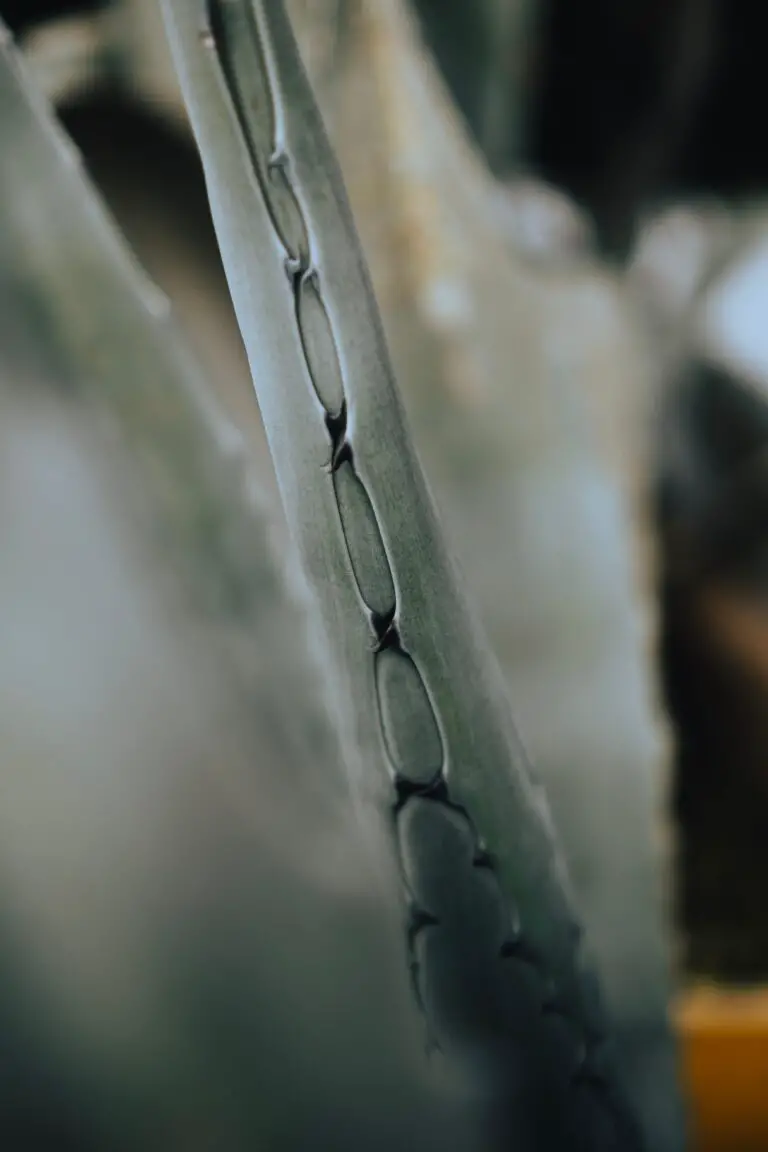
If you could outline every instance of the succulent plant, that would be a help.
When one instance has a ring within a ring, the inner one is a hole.
[[[376,839],[384,828],[401,869],[407,914],[406,939],[417,999],[423,1010],[425,1042],[439,1062],[458,1059],[465,1071],[479,1051],[499,1058],[476,1065],[501,1087],[514,1123],[527,1125],[534,1148],[565,1141],[587,1148],[640,1147],[643,1140],[622,1096],[602,1013],[576,925],[547,810],[516,736],[500,674],[466,600],[407,431],[370,285],[339,176],[281,3],[226,2],[197,5],[164,0],[172,46],[204,164],[214,220],[250,362],[290,529],[316,604],[327,664],[345,719],[342,730],[367,835]]]
[[[470,1097],[505,1145],[585,1149],[657,1147],[626,1101],[622,1072],[584,951],[547,809],[518,742],[498,668],[467,604],[409,437],[343,189],[281,4],[223,0],[202,6],[164,0],[181,77],[203,156],[216,223],[296,549],[309,590],[322,663],[304,651],[300,604],[280,586],[298,575],[273,563],[249,472],[247,445],[222,416],[168,318],[165,302],[139,275],[62,136],[4,45],[0,59],[0,136],[18,162],[1,176],[0,243],[32,308],[41,309],[40,332],[77,395],[114,418],[152,495],[169,551],[188,566],[193,595],[204,610],[225,621],[265,736],[264,756],[286,757],[296,802],[328,830],[350,816],[342,771],[352,775],[360,826],[379,876],[364,914],[352,927],[333,898],[337,944],[316,957],[341,980],[366,955],[370,993],[357,1034],[362,1066],[390,1077],[362,1124],[349,1121],[364,1072],[322,1111],[320,1128],[337,1147],[370,1139],[382,1123],[381,1101],[394,1091],[402,1124],[377,1136],[386,1147],[423,1121],[423,1069],[449,1073],[431,1104]],[[265,1112],[247,1135],[285,1146],[270,1088],[256,1094]],[[298,872],[318,864],[322,835],[294,845]],[[339,716],[344,750],[337,748],[312,673]],[[433,1108],[422,1143],[453,1147]],[[269,671],[248,650],[269,636],[276,646]],[[273,1027],[290,1029],[291,1007],[279,1001],[268,1008]],[[332,1094],[352,1068],[342,1062],[319,1080]],[[378,1066],[367,1054],[379,1042],[391,1049]],[[359,948],[368,931],[384,956]],[[274,750],[268,710],[279,717]],[[292,725],[302,734],[295,745],[283,738]],[[351,850],[348,865],[362,868],[362,857]],[[282,1051],[298,1043],[283,1034]]]

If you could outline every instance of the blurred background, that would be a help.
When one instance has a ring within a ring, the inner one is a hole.
[[[768,1149],[768,494],[768,148],[762,138],[768,10],[753,0],[290,0],[303,54],[344,172],[419,450],[449,533],[504,669],[521,732],[547,788],[589,931],[611,961],[609,998],[643,997],[640,952],[676,973],[672,1011],[700,1149]],[[118,1115],[129,1148],[249,1147],[255,1119],[240,1101],[243,1051],[263,1056],[257,1121],[278,1141],[291,1138],[262,1102],[289,1080],[330,1126],[318,1064],[328,1036],[365,1112],[367,1088],[394,1054],[369,1052],[360,1069],[359,1019],[371,1009],[358,975],[378,952],[360,845],[300,768],[314,756],[334,762],[334,738],[298,655],[306,639],[267,562],[237,559],[260,597],[229,600],[219,554],[168,541],[146,457],[123,445],[91,394],[76,388],[36,338],[33,313],[3,277],[0,616],[0,724],[4,748],[0,908],[11,1100],[62,1099],[52,1147],[89,1147],[76,1102],[99,1083],[100,1127]],[[3,0],[0,9],[141,263],[167,295],[223,409],[243,433],[267,532],[279,554],[285,534],[264,436],[211,225],[202,175],[153,0]],[[277,1050],[267,1022],[287,979],[302,1053],[285,1032]],[[627,897],[650,877],[667,912],[661,936],[653,908],[628,916]],[[307,699],[304,729],[280,713],[285,685]],[[17,1148],[46,1146],[35,1129]],[[130,1125],[152,1115],[151,1134]]]

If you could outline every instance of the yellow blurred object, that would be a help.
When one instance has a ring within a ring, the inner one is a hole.
[[[738,991],[706,986],[693,988],[681,996],[676,1009],[676,1025],[681,1040],[684,1082],[691,1105],[696,1152],[768,1152],[768,989]]]

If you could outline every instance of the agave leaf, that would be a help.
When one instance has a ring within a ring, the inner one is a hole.
[[[59,128],[6,40],[0,46],[0,142],[9,161],[0,168],[0,318],[3,501],[0,511],[7,548],[0,566],[2,775],[3,904],[18,936],[25,1010],[43,1007],[45,1039],[58,1059],[83,1065],[75,1079],[113,1135],[145,1149],[187,1143],[190,1126],[221,1148],[334,1146],[392,1147],[432,1105],[414,1074],[415,1020],[395,905],[384,897],[396,879],[355,830],[343,760],[307,648],[302,586],[279,567],[268,543],[268,522],[253,486],[247,446],[222,415],[168,314],[167,304],[141,274]],[[35,672],[36,644],[46,653]],[[432,1136],[442,1130],[432,1111]]]
[[[652,530],[644,497],[648,473],[646,436],[656,409],[648,354],[618,277],[589,257],[551,251],[545,266],[520,258],[519,184],[511,197],[492,179],[446,94],[404,0],[360,0],[353,40],[314,78],[330,122],[371,269],[415,439],[507,680],[517,722],[544,784],[573,881],[574,894],[596,961],[628,1080],[652,1148],[678,1149],[685,1143],[674,1044],[667,1016],[671,943],[669,834],[666,723],[657,703]]]
[[[362,774],[355,781],[370,836],[388,827],[402,870],[412,915],[409,944],[428,1037],[446,1057],[486,1046],[501,1052],[507,1096],[521,1108],[519,1085],[534,1082],[537,1092],[523,1095],[538,1147],[577,1134],[584,1147],[638,1147],[639,1136],[618,1090],[595,985],[584,959],[545,803],[532,780],[513,725],[499,671],[466,601],[408,434],[368,278],[337,169],[282,4],[164,2],[173,50],[202,156],[214,218],[291,531],[318,606],[328,665],[346,711],[345,740],[362,754]]]

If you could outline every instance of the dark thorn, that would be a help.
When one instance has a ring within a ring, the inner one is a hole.
[[[353,465],[353,453],[352,448],[348,441],[344,440],[333,452],[329,468],[331,473],[338,471],[341,466],[346,463]]]
[[[521,937],[513,937],[508,939],[501,945],[500,952],[501,959],[508,959],[513,958],[528,964],[537,969],[541,968],[541,960],[537,952]]]
[[[496,861],[494,856],[483,846],[479,846],[476,851],[472,861],[474,867],[482,869],[495,870],[496,866]]]
[[[343,399],[339,414],[325,413],[325,423],[331,442],[331,458],[327,468],[330,473],[334,472],[347,458],[351,463],[352,457],[351,447],[347,445],[346,438],[348,415],[346,400]],[[346,445],[348,455],[341,458]]]
[[[415,937],[424,929],[438,926],[440,922],[435,916],[417,905],[413,905],[409,910],[408,927],[409,946],[413,947]]]
[[[389,612],[383,613],[371,612],[369,617],[375,640],[372,649],[376,654],[388,647],[392,647],[395,643],[399,644],[399,639],[396,640],[397,630],[394,622],[397,609],[396,603]]]
[[[377,632],[377,638],[373,650],[376,655],[386,650],[403,651],[401,641],[397,627],[393,620],[382,633]]]
[[[325,420],[326,427],[334,447],[343,440],[346,434],[347,424],[347,409],[346,402],[344,399],[338,414],[326,413]]]
[[[396,801],[395,806],[396,814],[400,812],[408,801],[413,797],[418,797],[439,803],[450,804],[447,784],[440,770],[431,781],[424,783],[415,782],[399,775],[395,780]]]
[[[277,148],[272,153],[267,162],[267,171],[270,173],[277,170],[285,173],[289,166],[289,158],[286,152],[282,148]]]

